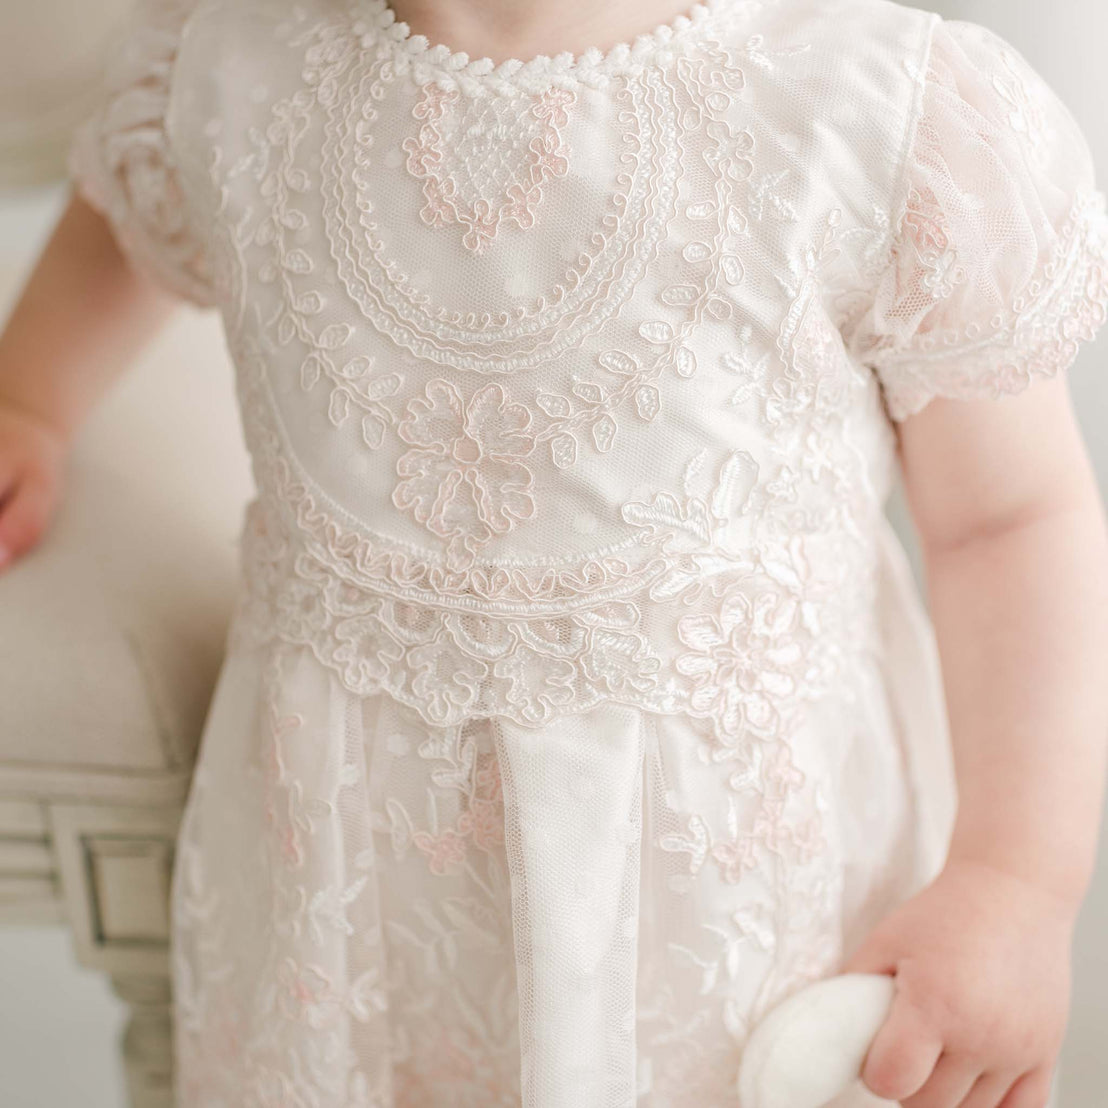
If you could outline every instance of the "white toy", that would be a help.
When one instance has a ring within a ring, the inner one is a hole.
[[[804,987],[773,1008],[754,1028],[743,1051],[738,1084],[740,1108],[824,1108],[847,1090],[856,1087],[861,1101],[875,1106],[896,1104],[876,1097],[861,1083],[860,1074],[868,1049],[887,1016],[896,990],[893,976],[851,973],[833,976]]]

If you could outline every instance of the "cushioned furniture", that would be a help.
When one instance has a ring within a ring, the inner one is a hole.
[[[252,487],[240,437],[231,374],[216,316],[184,308],[94,413],[74,449],[66,498],[45,539],[35,550],[0,575],[0,922],[64,921],[71,927],[79,961],[106,973],[133,1013],[123,1045],[133,1107],[169,1108],[170,1062],[167,898],[174,837],[223,647],[236,579],[236,544],[241,513]],[[0,273],[5,313],[21,273]]]
[[[126,16],[133,0],[38,0],[34,3],[3,3],[0,15],[0,185],[7,187],[53,181],[62,175],[72,126],[87,115],[91,96],[98,90],[101,74],[102,56],[116,38],[116,24]]]

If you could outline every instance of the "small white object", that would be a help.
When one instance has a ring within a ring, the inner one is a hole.
[[[823,1108],[855,1084],[862,1088],[860,1075],[867,1051],[888,1014],[895,992],[894,978],[888,975],[853,973],[833,976],[806,986],[777,1005],[754,1028],[743,1052],[738,1085],[740,1108]],[[873,1104],[893,1104],[870,1095]]]

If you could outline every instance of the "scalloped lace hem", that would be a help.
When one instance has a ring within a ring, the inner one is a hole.
[[[899,421],[922,410],[934,398],[994,400],[1022,392],[1035,381],[1054,377],[1071,367],[1084,343],[1093,339],[1108,317],[1108,217],[1104,192],[1096,190],[1078,198],[1062,231],[1059,251],[1043,269],[1040,294],[1027,306],[1017,304],[1004,328],[984,336],[969,328],[959,332],[928,332],[911,349],[898,351],[874,362],[885,381],[889,415]]]
[[[474,717],[503,717],[525,727],[542,727],[557,717],[584,712],[604,702],[698,720],[723,748],[772,737],[807,703],[832,695],[851,696],[852,678],[881,656],[876,621],[857,618],[866,609],[859,593],[844,587],[841,626],[836,633],[813,634],[806,626],[803,604],[741,576],[706,591],[696,610],[661,610],[646,585],[639,593],[556,614],[511,615],[438,606],[397,597],[341,575],[307,544],[290,542],[268,516],[265,502],[257,498],[248,507],[240,540],[244,580],[228,636],[229,650],[258,647],[277,642],[306,648],[356,697],[384,693],[417,712],[428,725],[447,728]]]

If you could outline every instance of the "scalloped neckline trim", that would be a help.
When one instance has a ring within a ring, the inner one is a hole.
[[[504,91],[515,89],[538,92],[555,85],[584,84],[602,88],[612,76],[640,71],[645,65],[667,65],[675,55],[700,40],[705,31],[731,9],[751,6],[753,0],[699,0],[668,21],[604,50],[593,46],[576,55],[567,51],[553,56],[537,55],[527,60],[513,58],[497,63],[488,57],[473,58],[442,43],[432,44],[426,36],[413,33],[408,23],[398,20],[388,0],[369,0],[358,20],[370,30],[363,38],[364,44],[378,43],[391,54],[398,73],[412,72],[418,83],[436,82],[446,88],[461,86],[474,93],[483,87]]]

